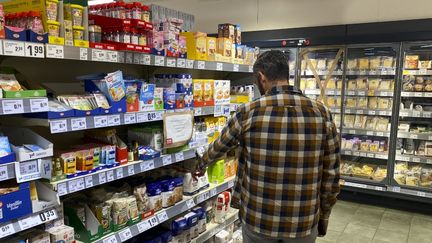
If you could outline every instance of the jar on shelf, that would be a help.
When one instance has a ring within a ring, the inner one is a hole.
[[[142,14],[141,19],[146,22],[151,22],[150,19],[150,10],[149,6],[145,5],[142,5]]]
[[[126,19],[130,19],[132,18],[132,14],[133,4],[125,4],[125,17]]]
[[[131,43],[131,32],[129,27],[124,27],[120,33],[120,38],[119,42],[127,44]]]
[[[118,30],[113,30],[111,33],[112,37],[112,41],[115,42],[122,42],[123,38],[122,40],[122,32],[121,32]]]
[[[139,43],[139,37],[138,30],[135,28],[131,28],[131,42],[129,43],[136,45],[140,44]]]
[[[96,25],[89,25],[89,41],[92,42],[100,43],[102,38],[102,31],[100,26]]]
[[[147,31],[141,31],[139,34],[138,41],[138,45],[147,46],[148,41],[147,40]]]
[[[46,10],[47,20],[56,21],[57,21],[58,11],[58,0],[48,0],[44,3],[46,3]]]
[[[106,16],[109,17],[115,18],[116,12],[115,14],[116,10],[116,3],[115,2],[107,4],[107,11]]]
[[[80,26],[73,26],[73,39],[76,40],[84,40],[84,27]]]
[[[70,6],[71,10],[71,14],[73,26],[83,26],[83,15],[84,7],[80,5],[75,4],[71,4]]]
[[[142,12],[141,3],[137,2],[134,2],[131,11],[132,9],[132,19],[136,19],[141,20],[142,16]]]
[[[60,23],[56,21],[47,21],[48,32],[49,36],[58,37],[59,37],[60,29]]]
[[[121,19],[125,19],[126,17],[126,4],[124,2],[120,1],[121,2],[116,2],[118,14],[118,18]]]

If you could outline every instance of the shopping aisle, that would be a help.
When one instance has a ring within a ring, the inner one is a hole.
[[[376,243],[432,243],[432,215],[426,215],[391,209],[346,201],[338,201],[332,212],[327,236],[323,238],[318,238],[316,243],[328,243],[332,242],[343,243],[367,243],[371,242]]]

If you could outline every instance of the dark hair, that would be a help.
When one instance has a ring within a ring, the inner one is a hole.
[[[286,55],[281,51],[271,50],[272,51],[267,51],[260,54],[257,59],[253,67],[253,70],[256,75],[260,72],[271,82],[278,80],[289,80],[289,68],[288,59]]]

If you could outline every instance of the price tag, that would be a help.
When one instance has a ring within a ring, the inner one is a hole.
[[[162,161],[164,166],[166,166],[172,163],[172,160],[171,155],[166,156],[162,157]]]
[[[67,121],[65,120],[52,120],[54,121],[50,121],[50,129],[51,133],[58,133],[67,132]]]
[[[358,95],[361,96],[365,96],[366,94],[366,92],[364,91],[358,91]]]
[[[64,57],[64,46],[58,45],[53,45],[47,44],[46,47],[47,48],[46,53],[47,58],[52,58],[63,59]]]
[[[193,199],[190,199],[186,201],[186,204],[188,208],[189,209],[193,208],[195,205],[195,203]]]
[[[345,150],[344,153],[346,155],[352,155],[352,151],[348,150]]]
[[[376,111],[374,110],[369,110],[368,113],[370,115],[375,115],[376,113]]]
[[[423,97],[423,93],[417,92],[415,92],[414,95],[414,97]]]
[[[351,96],[355,95],[355,91],[348,91],[347,94]]]
[[[376,157],[375,156],[374,154],[370,153],[369,154],[368,152],[367,157],[372,158]]]
[[[41,98],[43,99],[30,99],[30,108],[31,112],[43,112],[48,111],[48,100],[45,98]]]
[[[108,58],[107,51],[99,49],[92,49],[92,53],[91,60],[94,61],[99,61],[103,62],[108,60]]]
[[[177,67],[180,68],[185,68],[186,66],[186,59],[180,58],[178,59],[177,60]]]
[[[88,48],[80,48],[80,60],[88,60]]]
[[[11,235],[15,233],[15,229],[14,229],[12,224],[7,224],[0,227],[0,238],[1,238]]]
[[[172,58],[167,58],[167,62],[166,66],[169,67],[176,67],[176,59]]]
[[[85,178],[85,187],[88,188],[93,187],[93,176],[91,175],[86,177]]]
[[[124,124],[132,124],[136,123],[136,115],[133,113],[125,113],[124,116]]]
[[[432,160],[431,159],[427,159],[426,162],[428,164],[432,164]]]
[[[253,73],[253,66],[250,65],[249,68],[249,72],[252,73]]]
[[[106,53],[107,59],[107,61],[110,62],[117,63],[118,61],[118,52],[116,51],[109,51]]]
[[[65,195],[68,194],[67,187],[66,183],[59,183],[57,186],[57,191],[59,196]]]
[[[210,197],[210,196],[209,192],[205,192],[205,193],[198,195],[197,199],[197,203],[200,203],[205,201],[209,199]]]
[[[410,93],[408,92],[401,92],[401,96],[404,97],[410,97]]]
[[[228,182],[228,188],[230,188],[234,187],[234,180],[232,180]]]
[[[356,130],[349,130],[349,134],[356,134]]]
[[[210,191],[210,197],[212,197],[216,196],[217,192],[217,189],[215,188],[211,190]]]
[[[375,70],[370,70],[369,73],[371,75],[376,75],[377,73],[377,71]]]
[[[128,165],[128,175],[131,176],[135,174],[134,167],[134,165],[130,165],[129,167]]]
[[[123,242],[133,237],[133,236],[130,229],[128,228],[127,228],[123,230],[118,233],[119,237],[120,235],[121,242]]]
[[[69,191],[69,193],[72,193],[77,191],[77,180],[71,180],[73,181],[69,181],[68,185]]]
[[[421,161],[420,158],[417,158],[416,157],[412,158],[412,161],[415,162],[419,163]]]
[[[366,75],[366,70],[361,70],[359,73],[359,75]]]
[[[216,70],[218,71],[222,71],[223,69],[223,63],[218,63],[220,62],[216,63]]]
[[[165,62],[165,57],[161,56],[155,56],[155,65],[158,66],[164,66]]]
[[[169,219],[168,215],[167,215],[166,211],[164,211],[158,214],[157,215],[157,216],[159,223],[160,224],[165,221]]]
[[[24,42],[20,42],[8,40],[4,40],[3,42],[4,46],[3,51],[4,49],[4,55],[11,56],[25,56],[25,49]]]
[[[45,58],[44,48],[44,44],[35,43],[31,42],[25,42],[25,56],[28,57],[41,58]]]
[[[372,131],[367,131],[366,134],[367,135],[373,136],[374,134],[374,132]]]
[[[379,136],[384,136],[384,133],[382,132],[376,132],[376,135]]]
[[[202,108],[194,108],[194,115],[197,116],[201,116],[202,114]]]
[[[178,152],[180,153],[176,153],[175,156],[175,160],[176,162],[183,161],[184,160],[184,156],[183,152]]]
[[[419,70],[419,74],[422,75],[426,75],[427,73],[427,69],[422,68],[420,69]]]
[[[235,72],[239,72],[239,65],[238,64],[234,64],[233,67],[233,71]]]
[[[17,114],[24,113],[24,109],[23,100],[2,100],[3,115],[4,114]]]
[[[409,138],[413,139],[417,139],[418,137],[418,135],[416,134],[411,134],[410,133]]]
[[[389,94],[387,92],[383,91],[381,93],[380,91],[380,96],[389,96]]]
[[[106,127],[108,124],[107,120],[107,116],[95,116],[94,119],[94,126],[95,128]]]
[[[351,109],[346,109],[345,112],[347,113],[351,113]]]
[[[82,117],[78,118],[72,118],[71,121],[71,129],[72,131],[83,130],[87,128],[86,122],[86,118],[85,117]]]
[[[107,238],[103,239],[103,243],[118,243],[117,238],[116,239],[115,235],[112,235]]]
[[[107,173],[103,172],[99,174],[99,184],[103,184],[106,183],[106,178],[107,180],[106,175],[106,174]]]
[[[137,224],[138,229],[139,233],[140,233],[144,232],[157,225],[158,223],[157,218],[154,216],[148,219],[143,219],[145,220]]]
[[[428,136],[428,140],[431,141],[432,141],[432,136]]]
[[[205,61],[198,61],[197,64],[197,69],[202,69],[200,70],[205,69]]]
[[[356,114],[363,114],[363,110],[358,110],[357,109]]]
[[[424,197],[426,197],[426,193],[424,192],[418,191],[417,194],[417,196]]]
[[[114,171],[112,170],[108,171],[107,172],[107,182],[110,182],[114,180]]]
[[[109,126],[117,126],[121,124],[120,121],[120,114],[115,114],[117,115],[111,115],[107,117],[108,125]]]
[[[20,219],[18,222],[21,230],[25,230],[34,227],[39,224],[39,216],[38,216],[33,215],[26,218]]]
[[[145,171],[152,170],[155,168],[154,161],[155,160],[147,160],[149,161],[145,161],[140,164],[141,170],[141,171]]]
[[[8,167],[6,166],[1,166],[0,169],[0,181],[7,180],[9,177],[8,171]]]
[[[151,56],[149,55],[144,54],[146,55],[142,55],[142,60],[141,58],[140,64],[146,65],[150,65],[151,63]]]
[[[120,168],[116,170],[117,179],[119,179],[123,178],[123,168]]]
[[[57,213],[55,209],[53,209],[43,212],[42,211],[39,215],[40,221],[40,223],[43,223],[51,221],[57,219]]]
[[[377,154],[376,153],[375,158],[380,159],[387,159],[387,155],[385,154]]]
[[[355,156],[360,156],[360,152],[352,151],[352,155]]]
[[[422,116],[425,118],[431,118],[432,117],[432,113],[430,112],[423,112]]]
[[[335,94],[335,90],[327,90],[327,92],[325,92],[329,95],[334,95]]]
[[[195,68],[194,67],[194,60],[190,60],[186,59],[186,68],[191,69]]]
[[[407,117],[408,116],[408,112],[400,112],[400,116],[403,117]]]
[[[367,157],[367,154],[363,152],[360,152],[359,156],[360,155],[362,157]]]
[[[392,187],[392,191],[395,192],[399,193],[400,191],[400,187]]]
[[[378,191],[384,191],[384,188],[383,187],[375,186],[375,190]]]
[[[428,98],[432,97],[432,93],[430,92],[425,92],[424,95],[424,97],[430,97]]]

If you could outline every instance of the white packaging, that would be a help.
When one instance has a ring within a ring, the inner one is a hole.
[[[206,170],[205,172],[202,176],[198,178],[199,186],[200,189],[208,188],[210,186],[208,178],[208,174]]]
[[[217,234],[215,236],[215,243],[226,243],[230,240],[229,237],[229,233],[227,231],[223,230],[221,231]]]
[[[225,222],[226,214],[225,208],[226,210],[225,203],[225,195],[223,194],[219,194],[217,198],[215,209],[215,222],[218,223],[223,223]]]
[[[242,231],[240,230],[238,230],[234,232],[232,237],[233,239],[233,243],[243,243]]]
[[[192,195],[197,193],[198,192],[200,188],[199,185],[199,181],[194,179],[192,176],[193,175],[189,172],[187,173],[185,173],[183,183],[184,190],[184,194],[188,195]]]

